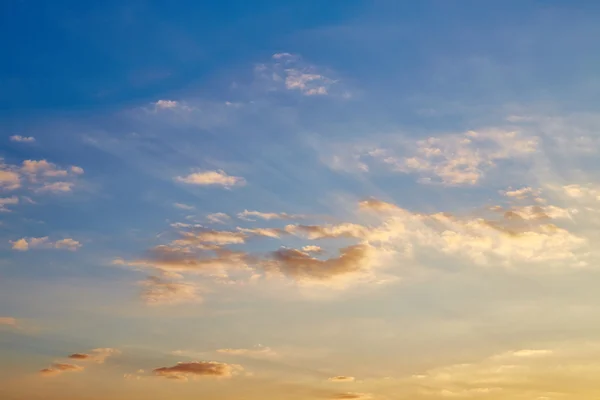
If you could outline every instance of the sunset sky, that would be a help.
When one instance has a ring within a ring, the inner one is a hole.
[[[85,1],[4,0],[0,5],[0,41],[4,54],[0,69],[0,400],[393,400],[477,399],[487,400],[598,400],[600,394],[600,1],[395,1],[391,0]]]

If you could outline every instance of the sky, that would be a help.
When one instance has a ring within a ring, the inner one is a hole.
[[[461,399],[583,400],[600,398],[600,320],[598,316],[600,268],[600,3],[593,1],[310,1],[52,1],[13,0],[0,3],[0,41],[4,55],[0,68],[0,398],[8,400],[213,400],[410,400]]]

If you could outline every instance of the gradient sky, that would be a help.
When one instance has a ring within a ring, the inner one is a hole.
[[[471,399],[583,400],[600,398],[600,178],[600,3],[595,1],[111,1],[51,1],[7,0],[0,4],[0,40],[4,56],[0,68],[0,397],[4,400],[272,400],[395,400]]]

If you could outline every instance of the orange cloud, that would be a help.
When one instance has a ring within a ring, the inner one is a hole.
[[[155,375],[171,379],[187,381],[189,378],[200,377],[229,378],[239,371],[243,371],[242,367],[238,365],[222,363],[211,361],[203,361],[199,362],[180,362],[174,366],[157,368],[152,371]]]
[[[84,370],[84,367],[77,365],[73,364],[61,363],[53,363],[50,367],[40,370],[40,373],[45,376],[53,376],[58,375],[64,372],[79,372]]]

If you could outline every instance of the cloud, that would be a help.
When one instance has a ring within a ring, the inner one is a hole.
[[[238,218],[250,221],[254,220],[250,218],[258,218],[266,220],[281,220],[302,219],[306,216],[295,214],[280,213],[264,212],[244,210],[243,212],[237,214]]]
[[[158,109],[171,109],[175,108],[180,104],[176,101],[172,100],[158,100],[158,101],[154,103],[155,107]]]
[[[236,228],[241,232],[245,234],[256,236],[261,236],[273,238],[279,238],[284,235],[288,233],[284,230],[276,228]]]
[[[479,183],[486,173],[503,161],[529,161],[538,149],[540,138],[516,131],[496,129],[489,129],[462,133],[450,134],[415,141],[408,138],[383,139],[379,144],[335,146],[339,149],[326,157],[331,168],[363,172],[376,170],[370,164],[384,165],[395,172],[419,175],[419,183],[438,184],[449,186],[467,186]],[[336,159],[344,161],[342,163],[330,161]]]
[[[57,165],[46,160],[24,160],[21,166],[13,165],[7,165],[0,160],[0,189],[10,190],[14,190],[22,187],[22,181],[28,182],[26,188],[38,192],[52,192],[56,193],[72,191],[75,184],[75,179],[84,173],[83,168],[76,166],[72,166],[67,169],[57,167]]]
[[[318,226],[314,225],[286,225],[285,230],[289,233],[299,235],[303,235],[312,240],[316,239],[335,238],[363,238],[367,236],[369,229],[361,225],[350,223],[342,223],[344,224]]]
[[[302,251],[308,253],[313,253],[318,254],[323,253],[323,249],[319,246],[313,245],[307,245],[302,247]]]
[[[58,249],[63,249],[67,250],[74,251],[78,250],[82,246],[80,242],[75,240],[71,238],[67,238],[56,241],[53,246]]]
[[[227,214],[223,213],[211,213],[206,216],[206,219],[211,223],[225,224],[227,221],[231,219]]]
[[[5,206],[10,205],[14,205],[19,203],[19,198],[15,196],[10,196],[12,197],[0,198],[0,212],[10,212],[10,210]]]
[[[17,167],[5,164],[1,158],[0,160],[0,189],[7,190],[13,190],[17,189],[21,187],[21,178]]]
[[[222,354],[226,354],[236,356],[241,356],[255,358],[268,358],[277,357],[277,353],[269,347],[260,345],[249,349],[243,348],[239,348],[231,349],[233,348],[218,349],[217,352]]]
[[[373,398],[371,394],[366,393],[350,392],[347,392],[343,393],[339,393],[332,396],[331,399],[340,400],[368,400]]]
[[[361,272],[365,272],[373,266],[375,249],[370,246],[365,244],[361,244],[342,248],[339,256],[323,260],[317,259],[302,251],[296,249],[282,248],[271,253],[271,259],[264,262],[265,268],[269,273],[278,273],[300,282],[326,282],[345,275],[353,275]]]
[[[173,206],[180,209],[185,210],[193,210],[196,208],[193,206],[181,203],[174,203]]]
[[[192,173],[184,177],[175,177],[176,181],[192,185],[199,185],[204,186],[213,185],[226,187],[241,186],[246,184],[245,178],[227,175],[224,171],[218,170],[220,171],[205,171]]]
[[[37,248],[53,248],[63,250],[75,251],[79,249],[82,245],[77,241],[71,238],[67,238],[59,240],[55,242],[51,242],[48,237],[42,237],[36,238],[33,237],[29,238],[22,238],[15,241],[9,241],[12,245],[12,250],[25,251]]]
[[[180,232],[180,239],[174,240],[171,244],[178,246],[196,246],[200,245],[201,249],[205,243],[213,243],[218,245],[233,244],[241,244],[245,242],[247,235],[240,231],[222,231],[204,228],[204,229],[197,231],[188,231]]]
[[[575,199],[589,200],[600,201],[600,188],[595,187],[591,185],[570,184],[562,187],[563,192],[568,196]]]
[[[238,372],[243,371],[242,367],[238,365],[221,363],[213,361],[202,361],[198,362],[180,362],[174,366],[157,368],[152,371],[157,376],[178,380],[186,381],[190,378],[206,377],[219,378],[229,378]]]
[[[16,318],[12,317],[0,317],[0,325],[10,326],[13,327],[17,327],[18,325]]]
[[[337,376],[329,378],[328,377],[328,381],[335,382],[353,382],[355,381],[355,377],[349,376]]]
[[[558,261],[576,266],[582,264],[588,240],[547,221],[553,218],[564,218],[568,216],[562,208],[550,206],[528,206],[511,209],[510,213],[503,213],[499,219],[471,216],[459,217],[446,213],[421,214],[400,208],[371,206],[378,203],[368,203],[367,211],[378,211],[383,223],[366,231],[365,240],[382,242],[404,250],[405,255],[411,256],[417,248],[432,250],[447,255],[465,256],[475,263],[484,265],[498,262],[503,265],[508,265],[512,262],[528,262],[533,263]]]
[[[155,276],[150,276],[140,283],[144,288],[141,295],[142,299],[149,305],[169,305],[187,303],[198,303],[202,301],[201,297],[196,286],[189,283],[176,282],[168,281],[162,278]]]
[[[60,182],[47,183],[43,184],[40,188],[37,189],[38,192],[64,193],[71,192],[73,188],[74,184],[73,182],[68,182],[58,181]]]
[[[299,55],[287,53],[277,53],[272,56],[272,63],[260,64],[255,67],[255,74],[260,81],[266,85],[268,90],[286,90],[298,92],[305,96],[323,96],[331,94],[333,88],[339,91],[337,87],[339,80],[329,77],[331,71],[324,73],[322,69],[308,63],[302,59]]]
[[[44,376],[55,376],[60,374],[64,372],[82,372],[85,368],[81,366],[73,364],[61,363],[53,363],[50,367],[40,370],[40,373]]]
[[[189,249],[162,245],[154,248],[149,252],[148,257],[131,261],[126,261],[118,259],[112,263],[124,265],[155,268],[164,272],[191,273],[222,277],[227,275],[227,271],[247,268],[250,257],[246,253],[217,248],[209,252],[215,255],[210,255],[208,251],[203,251],[196,253]]]
[[[298,90],[303,94],[307,96],[318,95],[327,95],[329,85],[334,82],[321,74],[307,73],[296,69],[290,68],[285,70],[286,77],[285,78],[285,85],[288,90]]]
[[[10,136],[10,140],[14,142],[18,142],[29,143],[35,142],[35,138],[33,137],[26,137],[19,135],[12,135],[14,136]]]
[[[89,361],[94,362],[99,364],[103,364],[108,357],[115,356],[122,354],[120,350],[112,348],[96,348],[91,350],[87,353],[74,353],[69,355],[68,358],[83,361]]]
[[[500,193],[507,197],[522,200],[529,198],[534,198],[535,200],[542,201],[539,197],[541,194],[541,190],[537,189],[534,189],[530,187],[523,187],[519,189],[509,189],[504,191],[500,191]]]

